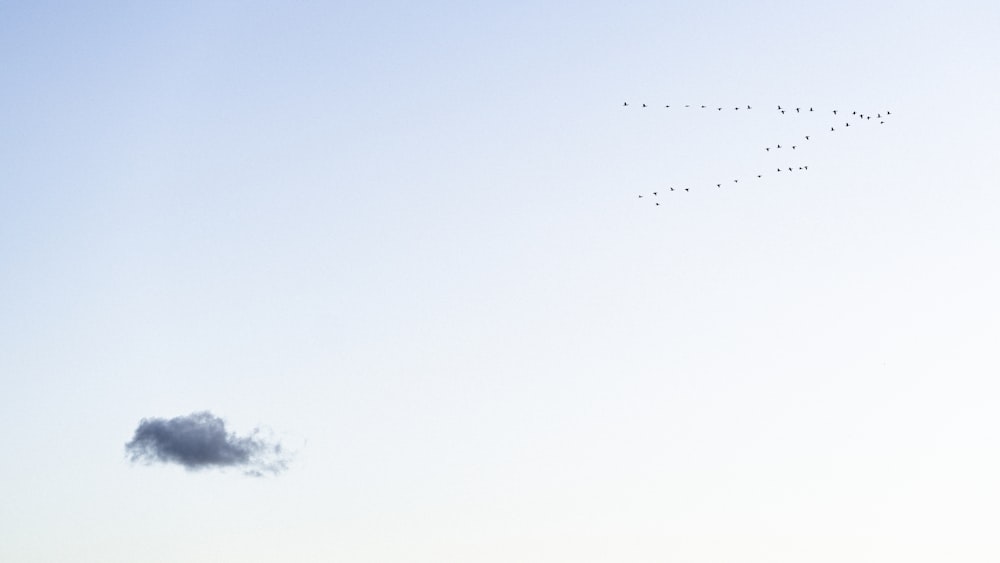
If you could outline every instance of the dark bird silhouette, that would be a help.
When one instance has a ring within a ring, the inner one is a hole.
[[[685,188],[685,191],[688,192],[690,191],[689,188]]]
[[[748,110],[752,109],[750,105],[748,105],[747,108]]]
[[[762,176],[758,174],[757,177],[757,178],[761,178]]]
[[[738,179],[734,179],[734,183],[738,183]]]
[[[637,197],[642,198],[643,198],[643,197],[641,194]]]
[[[625,102],[624,101],[623,106],[628,106],[628,104],[629,103]]]
[[[796,108],[796,113],[800,113],[800,108]]]
[[[647,106],[644,102],[642,105],[643,108],[647,107]]]
[[[880,121],[880,124],[884,124],[884,121]]]
[[[831,130],[831,132],[835,130],[834,127],[831,127],[830,132]]]
[[[782,148],[781,147],[781,145],[779,144],[775,147],[778,149]]]
[[[765,150],[769,152],[770,148],[771,147],[766,147]]]
[[[670,106],[669,105],[665,105],[665,108],[669,108]]]
[[[793,145],[792,148],[794,151],[796,148],[796,146]]]
[[[808,166],[804,166],[804,169],[807,170],[808,170]]]
[[[717,184],[717,188],[721,188],[721,184]]]
[[[780,174],[781,170],[780,167],[779,169],[778,167],[777,172],[779,172]]]
[[[703,109],[707,107],[706,105],[701,105],[702,110]]]
[[[672,187],[670,187],[669,189],[670,191],[674,191],[676,190]]]
[[[784,114],[785,114],[785,110],[781,110],[781,113]]]
[[[783,109],[782,108],[779,104],[777,107],[777,108],[779,111]]]
[[[789,171],[793,171],[793,168],[791,167],[788,168]]]
[[[852,111],[852,115],[856,115],[857,112],[856,111]]]
[[[658,192],[654,192],[656,191],[652,192],[654,196],[658,196]]]
[[[845,123],[845,127],[849,127],[850,124],[849,123]]]
[[[811,138],[807,135],[806,137],[805,135],[805,139],[808,140]]]
[[[813,112],[814,110],[811,106],[809,109],[810,112]]]
[[[660,203],[658,202],[655,203],[656,206],[660,206]]]
[[[833,110],[833,114],[836,115],[837,115],[837,110]]]
[[[881,114],[880,113],[875,117],[880,118],[881,118]]]
[[[717,111],[721,111],[723,108],[721,107],[716,108],[719,110]]]

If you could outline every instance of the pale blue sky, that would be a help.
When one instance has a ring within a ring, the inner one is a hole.
[[[1000,556],[997,343],[1000,339],[1000,196],[998,192],[1000,10],[994,2],[774,2],[732,3],[92,3],[0,2],[0,478],[0,560],[24,562],[322,561],[605,562],[996,561]],[[141,417],[170,417],[208,409],[240,432],[264,424],[300,450],[289,471],[269,479],[128,464],[123,448]],[[675,183],[710,184],[782,161],[761,148],[801,130],[765,111],[776,104],[893,111],[892,122],[825,139],[797,155],[811,171],[725,191],[700,190],[653,208],[635,196]],[[754,105],[756,114],[693,114],[623,110],[623,103]]]

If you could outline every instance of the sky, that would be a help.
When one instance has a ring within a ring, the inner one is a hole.
[[[204,2],[128,3],[0,2],[0,523],[0,560],[24,562],[324,561],[603,562],[997,561],[999,447],[1000,223],[999,161],[1000,7],[994,2],[774,2]],[[183,428],[191,419],[209,422],[217,442],[281,447],[288,456],[265,475],[189,457],[189,449],[135,454],[152,429]],[[794,155],[810,171],[713,188],[788,160],[762,148],[826,123],[826,117],[783,119],[778,105],[893,113],[888,123],[823,137]],[[685,112],[667,105],[753,106],[753,112]],[[672,184],[713,187],[651,197]]]

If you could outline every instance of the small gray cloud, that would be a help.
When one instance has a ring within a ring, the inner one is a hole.
[[[175,463],[189,470],[235,467],[243,470],[245,474],[255,476],[279,473],[287,468],[287,458],[280,442],[261,437],[261,431],[257,429],[244,436],[227,433],[224,420],[206,411],[169,419],[157,418],[145,418],[140,421],[132,439],[124,446],[132,462],[155,463]]]

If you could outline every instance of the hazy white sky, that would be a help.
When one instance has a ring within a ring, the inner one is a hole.
[[[0,560],[23,562],[410,561],[419,562],[774,562],[997,561],[999,475],[1000,191],[998,81],[1000,9],[995,2],[783,2],[683,3],[90,3],[0,2]],[[141,418],[176,416],[206,409],[238,431],[267,426],[299,451],[289,470],[272,478],[129,464],[123,448]],[[657,208],[636,196],[670,185],[719,183],[784,161],[761,149],[826,119],[781,120],[771,109],[777,104],[893,112],[892,122],[821,139],[794,155],[811,170],[750,185],[676,195]],[[621,108],[623,103],[753,105],[756,113],[687,113]]]

